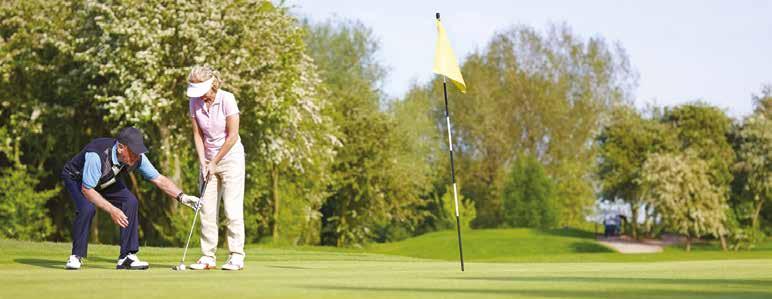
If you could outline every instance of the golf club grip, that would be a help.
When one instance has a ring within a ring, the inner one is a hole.
[[[199,194],[202,199],[203,196],[209,181],[209,179],[204,179],[202,184],[201,187]]]

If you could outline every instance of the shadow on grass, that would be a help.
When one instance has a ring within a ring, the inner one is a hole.
[[[66,257],[59,260],[48,259],[28,258],[21,258],[19,259],[14,259],[15,264],[16,263],[39,267],[43,268],[54,269],[65,269]],[[83,265],[84,268],[105,269],[114,269],[114,264],[116,260],[104,258],[105,257],[90,257],[85,260]],[[107,265],[103,264],[107,262]]]
[[[86,262],[90,262],[88,261],[95,262],[101,262],[116,263],[117,261],[117,256],[115,259],[111,259],[103,257],[95,256],[97,257],[90,257],[86,258]]]
[[[65,260],[60,260],[38,259],[33,259],[26,258],[22,259],[15,259],[14,262],[17,263],[34,266],[45,268],[54,269],[64,269]]]
[[[314,268],[311,268],[302,267],[294,266],[283,266],[269,265],[265,267],[276,268],[284,269],[303,270],[310,270]]]
[[[581,241],[579,242],[575,242],[570,244],[570,246],[574,252],[579,253],[613,253],[614,251],[605,246],[594,242],[588,241]]]
[[[583,238],[595,240],[595,236],[593,232],[578,229],[569,227],[564,228],[550,229],[542,229],[538,230],[539,232],[550,235],[566,237]]]
[[[718,240],[708,240],[706,241],[699,242],[697,243],[693,243],[691,249],[694,252],[722,252],[723,250]],[[749,250],[745,249],[738,250],[738,252],[750,252],[755,251],[757,252],[772,251],[772,241],[764,241],[753,245],[753,248]],[[681,252],[686,252],[686,244],[677,244],[675,245],[670,245],[666,248],[676,251]],[[730,253],[734,251],[730,249]]]
[[[362,292],[390,292],[423,293],[465,294],[490,295],[505,295],[515,297],[573,298],[769,298],[772,292],[768,291],[731,290],[707,291],[696,291],[648,288],[644,289],[616,289],[600,288],[596,290],[576,290],[555,288],[551,289],[502,289],[480,288],[427,288],[373,287],[334,286],[322,285],[301,286],[301,287],[318,290]]]
[[[680,279],[658,278],[642,278],[620,277],[540,277],[453,277],[448,279],[455,280],[499,281],[522,282],[538,282],[551,283],[555,282],[578,283],[622,284],[632,284],[653,285],[657,284],[680,285],[688,285],[692,286],[696,285],[725,286],[732,285],[755,286],[764,287],[772,285],[772,280],[727,279]]]
[[[65,270],[65,266],[66,260],[37,259],[31,258],[25,258],[23,259],[15,259],[14,262],[16,263],[34,266],[43,268]],[[103,265],[95,265],[91,263],[84,263],[84,268],[105,269],[112,269],[112,267],[108,267]]]

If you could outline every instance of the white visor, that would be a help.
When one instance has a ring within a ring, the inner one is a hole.
[[[212,87],[214,77],[210,78],[210,79],[203,82],[197,83],[191,83],[189,82],[187,89],[187,96],[190,97],[200,97],[207,93]]]

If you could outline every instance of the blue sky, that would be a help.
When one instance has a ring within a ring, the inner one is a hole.
[[[772,84],[772,1],[557,1],[400,1],[316,1],[286,0],[294,14],[316,21],[337,17],[361,21],[373,30],[381,45],[381,50],[377,57],[390,70],[382,89],[391,97],[401,97],[413,82],[425,82],[430,79],[436,33],[434,25],[434,13],[439,11],[457,56],[461,59],[473,51],[483,49],[493,35],[516,24],[529,25],[541,30],[551,23],[565,22],[581,37],[601,36],[612,42],[619,42],[626,50],[639,76],[638,86],[635,92],[636,105],[642,107],[649,103],[669,106],[700,99],[726,110],[732,118],[749,114],[752,110],[751,94],[758,94],[763,84]]]

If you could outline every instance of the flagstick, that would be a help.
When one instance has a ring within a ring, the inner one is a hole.
[[[451,134],[450,119],[448,105],[447,87],[446,82],[446,78],[447,77],[443,76],[443,88],[445,104],[445,114],[447,126],[448,136],[449,151],[450,155],[451,169],[451,176],[452,180],[454,197],[455,205],[455,212],[457,227],[459,249],[461,269],[462,273],[464,270],[464,265],[462,243],[460,227],[459,204],[457,194],[457,187],[455,179],[455,175],[453,155],[452,139]],[[439,12],[437,15],[439,19]]]

